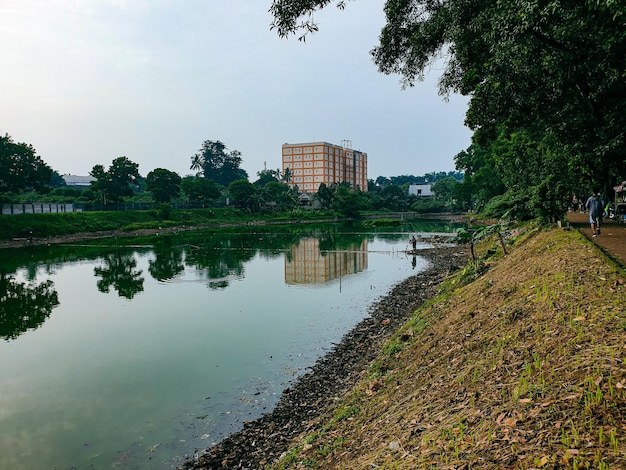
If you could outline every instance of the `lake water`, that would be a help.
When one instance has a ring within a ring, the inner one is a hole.
[[[424,259],[405,255],[409,233],[427,231],[452,231],[455,226],[438,224],[380,231],[334,226],[311,226],[234,229],[224,232],[183,232],[174,235],[131,240],[108,240],[97,246],[59,246],[0,251],[0,468],[22,469],[119,468],[173,468],[197,450],[206,448],[272,409],[283,390],[368,314],[368,308],[395,284],[427,266]]]

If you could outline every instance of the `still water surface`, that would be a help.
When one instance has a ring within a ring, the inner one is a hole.
[[[424,259],[405,255],[409,233],[425,228],[411,227],[378,233],[333,226],[309,228],[236,230],[226,233],[190,232],[99,246],[32,248],[0,251],[0,468],[22,469],[117,468],[173,468],[198,449],[204,449],[272,409],[284,389],[364,317],[372,303],[396,283],[426,266]],[[451,231],[455,227],[437,225],[431,231]]]

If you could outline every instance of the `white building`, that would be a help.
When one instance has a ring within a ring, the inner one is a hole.
[[[430,197],[434,196],[431,189],[433,184],[411,184],[409,187],[409,195],[415,195],[421,197]]]
[[[71,187],[84,188],[89,187],[91,182],[96,180],[91,176],[66,175],[64,175],[61,177],[64,179],[66,186]]]

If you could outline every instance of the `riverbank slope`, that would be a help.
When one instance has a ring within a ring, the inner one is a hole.
[[[482,244],[478,251],[480,259],[477,269],[469,264],[452,276],[440,275],[439,282],[429,286],[403,283],[381,302],[377,310],[419,290],[424,296],[389,340],[368,345],[376,354],[363,368],[351,371],[352,386],[328,391],[334,377],[312,372],[310,389],[316,389],[319,408],[281,423],[270,416],[243,429],[252,439],[234,437],[189,464],[195,468],[351,468],[476,468],[487,469],[626,468],[626,284],[623,267],[612,261],[578,231],[555,229],[510,234],[505,255],[495,242]],[[286,410],[307,407],[309,398],[286,392],[281,403]],[[345,350],[361,352],[357,344],[365,338],[346,338]],[[293,421],[299,422],[291,435],[282,431]],[[374,316],[373,322],[381,328],[386,319]],[[326,370],[341,366],[341,361],[329,364]],[[372,329],[365,334],[367,339],[377,335]]]

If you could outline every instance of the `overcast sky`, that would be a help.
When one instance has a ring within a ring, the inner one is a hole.
[[[331,6],[315,15],[321,31],[303,43],[294,38],[281,39],[270,29],[269,0],[0,0],[0,134],[10,134],[15,141],[31,144],[44,161],[61,174],[86,175],[96,163],[108,167],[114,158],[124,155],[138,164],[142,176],[156,168],[167,168],[183,176],[190,174],[190,159],[205,140],[222,140],[230,150],[238,150],[252,182],[262,168],[280,168],[282,143],[325,141],[340,145],[344,139],[352,142],[352,148],[368,153],[368,178],[455,170],[453,156],[469,146],[471,133],[463,124],[468,99],[454,95],[447,103],[437,93],[438,70],[433,70],[424,82],[402,91],[399,77],[379,74],[369,55],[384,23],[383,1],[362,0],[349,3],[343,12]]]

